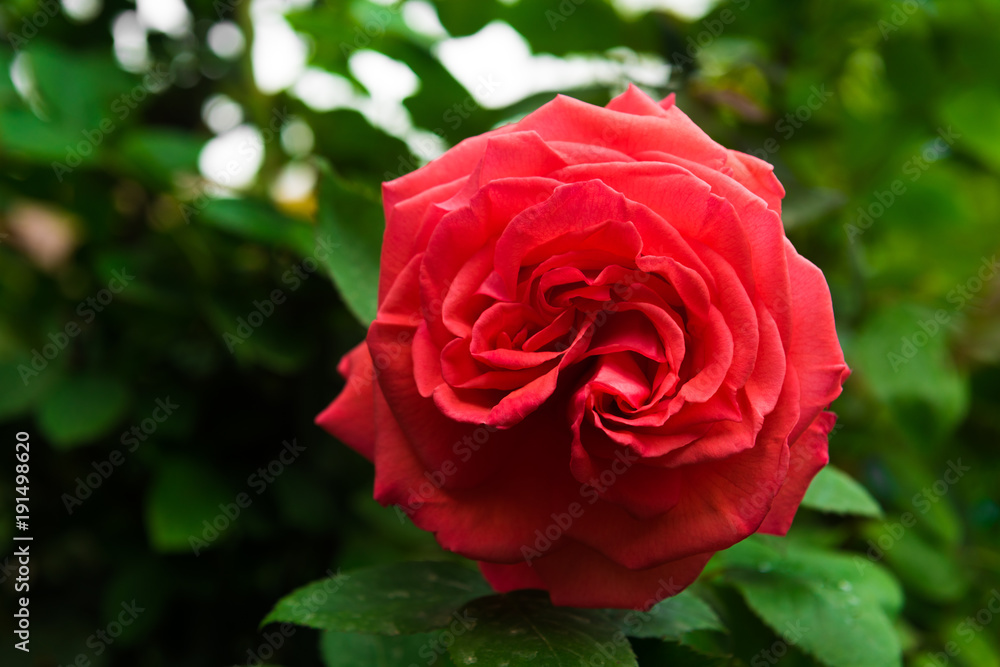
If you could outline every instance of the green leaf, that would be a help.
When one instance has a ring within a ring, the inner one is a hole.
[[[557,667],[586,664],[638,665],[625,633],[602,611],[553,606],[543,591],[516,591],[505,595],[495,595],[473,601],[462,609],[461,616],[474,622],[474,631],[457,635],[449,651],[456,664],[483,667],[500,667],[513,664],[530,664],[537,667]]]
[[[67,378],[57,384],[48,395],[43,398],[38,406],[36,416],[43,435],[57,448],[66,449],[90,442],[106,434],[118,424],[126,412],[129,402],[129,390],[116,378],[103,376],[76,376]]]
[[[452,622],[455,611],[470,600],[489,594],[492,590],[478,572],[455,564],[440,562],[409,562],[369,568],[312,583],[295,591],[278,602],[262,623],[288,622],[329,631],[390,635],[419,633],[445,626]]]
[[[810,485],[802,501],[802,506],[820,511],[843,515],[849,514],[873,518],[882,518],[884,514],[877,501],[870,495],[866,489],[846,473],[839,469],[828,465],[817,474]]]
[[[858,336],[851,341],[847,349],[850,365],[858,370],[870,386],[872,393],[892,410],[897,424],[916,440],[923,441],[941,437],[949,432],[967,412],[969,403],[968,380],[955,364],[948,347],[948,330],[935,319],[935,312],[905,304],[884,307],[867,322]]]
[[[815,188],[807,189],[795,188],[789,190],[782,203],[782,221],[786,231],[795,228],[817,221],[828,214],[839,209],[844,205],[846,198],[844,194],[836,190],[825,188]]]
[[[373,185],[396,178],[415,169],[419,164],[405,142],[372,125],[360,112],[352,109],[337,109],[318,114],[303,110],[302,114],[316,135],[316,155],[330,156],[339,173],[345,178]]]
[[[918,526],[907,527],[898,521],[865,526],[864,536],[868,539],[873,555],[883,554],[886,561],[907,587],[911,591],[924,598],[939,603],[953,603],[962,598],[969,586],[969,581],[960,564],[956,552],[951,550],[942,550],[928,543],[921,537]],[[928,523],[927,519],[916,519]]]
[[[26,50],[28,61],[36,86],[38,114],[26,108],[10,107],[0,108],[0,152],[8,152],[42,164],[57,160],[69,168],[95,161],[114,139],[122,126],[137,119],[134,97],[126,95],[140,91],[149,95],[139,79],[124,72],[118,67],[109,53],[71,51],[42,40],[35,40]]]
[[[725,627],[713,609],[705,602],[686,589],[676,596],[661,601],[648,612],[621,612],[623,616],[622,623],[625,631],[629,636],[644,638],[658,638],[668,640],[678,640],[688,633],[699,630],[726,631]]]
[[[324,260],[347,306],[360,322],[368,326],[374,319],[377,309],[379,266],[383,228],[382,209],[374,198],[368,197],[337,177],[327,163],[319,162],[321,177],[319,188],[318,243],[328,250]]]
[[[320,643],[320,652],[327,667],[408,667],[427,664],[433,658],[433,664],[443,667],[451,667],[453,664],[447,655],[447,650],[441,642],[441,633],[425,633],[410,635],[387,636],[352,634],[329,632],[322,635]]]
[[[32,365],[32,355],[25,352],[19,352],[11,359],[0,362],[0,420],[8,420],[31,410],[53,385],[57,383],[63,365],[59,362],[51,362],[39,372]]]
[[[890,616],[897,614],[903,602],[898,584],[879,566],[860,555],[839,554],[803,547],[787,541],[780,544],[784,550],[771,547],[764,539],[752,538],[718,554],[714,560],[725,568],[724,579],[736,587],[754,612],[775,631],[831,667],[885,667],[901,664],[901,647]]]
[[[940,111],[943,121],[958,134],[957,138],[962,149],[972,153],[996,171],[1000,171],[1000,102],[1000,95],[991,85],[979,85],[944,97]]]
[[[124,160],[129,169],[136,177],[168,191],[172,190],[178,173],[198,174],[198,157],[207,140],[191,133],[167,128],[150,127],[133,131],[124,137],[120,150],[120,159]]]
[[[281,213],[267,202],[249,199],[215,199],[207,203],[200,212],[199,220],[204,223],[257,242],[270,246],[280,246],[294,251],[304,257],[316,252],[313,242],[313,230],[310,225],[303,221],[291,218]]]
[[[167,461],[159,466],[159,473],[150,488],[146,503],[146,526],[151,544],[159,552],[174,552],[195,551],[199,555],[223,538],[239,517],[230,518],[219,505],[228,503],[234,505],[235,496],[212,471],[197,461],[177,459]],[[238,508],[241,513],[247,510]]]

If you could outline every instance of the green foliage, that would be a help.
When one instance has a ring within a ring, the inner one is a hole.
[[[627,634],[632,637],[647,638],[658,638],[666,640],[680,640],[691,632],[708,630],[717,631],[725,631],[725,627],[712,607],[689,590],[685,590],[679,594],[658,603],[648,612],[624,612],[622,621]]]
[[[252,200],[236,199],[217,199],[208,202],[200,213],[200,219],[206,224],[243,236],[248,239],[270,246],[290,249],[301,255],[308,255],[314,248],[311,229],[306,223],[283,215],[272,207]]]
[[[146,505],[146,519],[150,542],[155,549],[164,552],[180,552],[191,551],[197,554],[223,535],[232,521],[220,505],[233,502],[232,496],[216,476],[197,461],[169,459],[160,464],[159,473],[149,490]]]
[[[38,408],[38,424],[43,434],[54,446],[65,449],[89,442],[105,434],[120,422],[128,406],[129,398],[128,389],[119,382],[117,378],[104,376],[79,376],[65,378],[45,396]]]
[[[466,605],[459,614],[475,620],[472,631],[457,635],[449,652],[456,663],[499,667],[513,660],[546,667],[560,667],[564,665],[608,661],[612,664],[627,666],[638,665],[625,634],[599,611],[552,606],[546,594],[538,591],[516,591],[508,594],[485,597]]]
[[[375,197],[350,187],[335,175],[326,163],[320,163],[321,181],[319,188],[318,241],[329,250],[324,260],[347,306],[360,322],[367,325],[376,318],[379,259],[383,233],[382,211]]]
[[[420,633],[446,626],[453,620],[452,615],[465,602],[490,593],[491,589],[477,572],[462,566],[441,562],[416,562],[381,566],[340,575],[336,578],[319,581],[299,589],[281,600],[262,623],[289,622],[329,631],[391,635]]]
[[[327,667],[409,667],[414,664],[421,664],[433,659],[435,664],[448,667],[452,664],[442,647],[439,635],[430,633],[392,636],[352,634],[329,632],[322,635],[320,650]]]
[[[872,518],[882,518],[883,512],[877,501],[873,499],[866,489],[844,472],[833,466],[828,465],[819,472],[811,483],[802,501],[802,506],[826,512],[843,515],[854,515]]]
[[[858,665],[875,667],[900,664],[900,645],[891,621],[902,606],[902,592],[894,581],[883,569],[860,556],[825,552],[792,543],[770,546],[762,540],[752,538],[718,555],[725,579],[739,590],[750,607],[777,633],[782,634],[788,644],[800,646],[825,664],[835,667]]]

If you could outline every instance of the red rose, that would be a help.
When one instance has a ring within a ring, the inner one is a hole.
[[[316,422],[375,463],[375,498],[384,505],[395,504],[446,548],[478,561],[495,589],[546,588],[555,604],[588,607],[646,607],[692,583],[713,553],[758,532],[785,534],[810,480],[827,462],[827,437],[836,417],[822,410],[838,395],[848,372],[837,337],[828,287],[820,270],[797,253],[784,234],[779,211],[784,191],[767,163],[716,144],[667,98],[658,104],[634,87],[601,108],[560,96],[519,122],[464,141],[432,163],[382,187],[387,224],[382,251],[378,314],[366,339],[340,363],[348,385]]]

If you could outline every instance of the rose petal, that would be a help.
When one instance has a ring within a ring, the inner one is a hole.
[[[316,418],[315,423],[368,459],[373,461],[375,442],[374,392],[375,374],[367,343],[363,341],[344,356],[338,366],[338,371],[346,380],[346,386],[334,401]]]

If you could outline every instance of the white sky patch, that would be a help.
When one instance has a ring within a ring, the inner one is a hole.
[[[398,103],[419,91],[419,79],[406,64],[371,50],[358,50],[351,55],[348,63],[350,71],[374,99],[391,103]]]
[[[112,31],[115,55],[122,67],[128,71],[137,72],[147,69],[151,63],[149,53],[146,28],[140,21],[138,14],[134,11],[126,11],[117,15],[112,24]]]
[[[413,125],[408,111],[401,103],[362,97],[357,108],[373,126],[377,127],[394,136],[405,139],[408,132],[412,131]]]
[[[405,138],[408,147],[415,156],[424,161],[429,161],[443,154],[447,150],[448,145],[441,137],[434,133],[429,131],[414,129],[409,132]]]
[[[215,54],[224,59],[234,59],[243,53],[245,46],[245,38],[240,28],[234,23],[230,21],[223,21],[212,26],[207,33],[207,39],[209,46]]]
[[[36,85],[35,80],[31,66],[30,58],[27,52],[21,51],[16,55],[11,64],[9,72],[13,85],[23,100],[29,101],[34,97],[36,90]]]
[[[88,22],[96,18],[103,8],[103,0],[62,0],[62,7],[64,12],[68,17],[77,22],[82,23]]]
[[[665,10],[688,20],[693,20],[703,17],[716,4],[716,0],[612,0],[612,3],[619,12],[627,17],[635,17],[652,10]]]
[[[311,153],[315,144],[315,137],[314,133],[308,124],[300,119],[293,119],[282,128],[281,133],[281,144],[286,153],[295,157],[305,157]]]
[[[297,81],[292,89],[292,94],[316,111],[322,112],[340,108],[355,108],[358,97],[351,82],[343,77],[318,68],[308,68]]]
[[[292,162],[285,165],[271,186],[270,190],[272,198],[280,202],[292,203],[301,201],[308,197],[315,187],[318,179],[317,171],[312,165],[302,162]]]
[[[228,189],[240,190],[252,185],[263,163],[264,153],[263,136],[254,125],[244,124],[212,139],[203,148],[199,157],[199,170],[203,176],[218,185]]]
[[[424,0],[410,0],[402,6],[402,14],[405,24],[413,31],[434,39],[443,39],[449,36],[441,22],[435,8],[429,3]]]
[[[205,101],[202,108],[202,117],[207,127],[215,133],[221,134],[233,129],[243,122],[243,111],[241,106],[226,95],[218,94],[212,96]]]
[[[416,129],[408,112],[399,99],[391,99],[371,97],[357,90],[353,84],[345,78],[317,68],[309,68],[292,88],[292,94],[314,110],[322,112],[338,109],[351,109],[359,112],[375,127],[406,142],[415,155],[424,160],[429,160],[441,154],[447,147],[441,139],[432,133]]]
[[[299,0],[252,0],[251,13],[255,34],[251,54],[254,76],[258,88],[266,94],[274,94],[292,86],[302,75],[305,70],[308,53],[308,46],[304,39],[298,35],[284,18],[284,12],[312,3]]]
[[[135,0],[139,19],[143,26],[149,29],[159,31],[174,37],[182,37],[189,31],[191,23],[191,16],[183,0]]]
[[[595,84],[619,86],[630,80],[652,86],[665,85],[669,77],[670,67],[657,57],[638,55],[627,49],[617,49],[612,58],[601,56],[575,56],[560,58],[548,54],[532,55],[527,41],[508,24],[495,20],[474,35],[446,40],[437,45],[436,53],[444,65],[469,92],[481,107],[494,109],[509,106],[535,93],[566,90]]]

